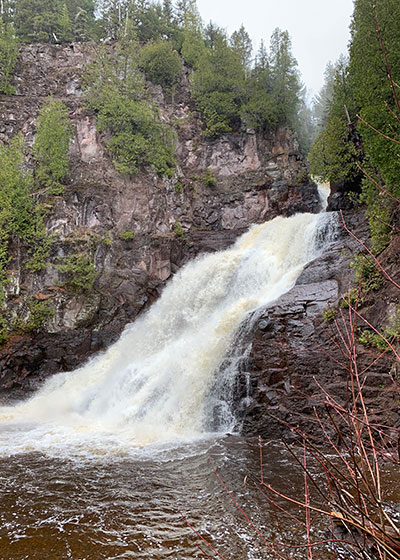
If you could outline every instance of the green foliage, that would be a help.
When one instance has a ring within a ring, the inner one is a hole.
[[[178,194],[182,194],[184,191],[184,184],[180,181],[178,180],[175,184],[175,192]]]
[[[203,184],[209,187],[213,187],[217,185],[217,180],[213,172],[210,168],[207,168],[204,172],[202,176],[202,180]]]
[[[135,235],[135,233],[131,230],[127,230],[123,232],[121,232],[119,236],[121,240],[127,241],[131,241],[134,239]]]
[[[15,329],[19,329],[25,332],[30,332],[35,331],[41,328],[46,322],[48,320],[54,316],[54,312],[51,305],[50,301],[39,301],[35,299],[31,298],[28,302],[28,310],[29,314],[27,319],[25,321],[19,320],[12,326]]]
[[[97,115],[97,127],[99,131],[107,131],[111,137],[107,143],[107,148],[111,155],[116,168],[120,173],[135,174],[142,165],[151,165],[158,174],[172,175],[175,164],[175,139],[171,129],[167,126],[161,123],[156,106],[151,103],[144,84],[144,79],[138,68],[138,59],[139,45],[133,40],[128,38],[120,42],[114,55],[104,49],[99,52],[96,62],[89,67],[85,79],[85,93],[87,104]]]
[[[44,267],[49,251],[51,240],[46,234],[46,229],[43,222],[43,211],[40,205],[35,205],[31,194],[33,183],[32,176],[25,168],[24,145],[22,135],[18,135],[10,142],[9,146],[0,145],[0,286],[4,285],[5,279],[5,267],[9,259],[8,254],[8,244],[11,237],[15,236],[22,240],[29,248],[28,250],[31,256],[27,266],[34,270],[40,270]],[[2,297],[0,293],[0,302]]]
[[[58,265],[57,267],[60,272],[66,276],[65,286],[73,293],[91,292],[96,278],[96,268],[90,256],[87,253],[81,252],[79,253],[75,253],[63,259],[63,263]]]
[[[340,306],[343,308],[349,308],[349,306],[353,307],[353,308],[363,303],[363,300],[359,289],[357,288],[352,288],[343,296],[340,302]]]
[[[329,307],[325,309],[322,315],[323,317],[324,322],[329,323],[334,321],[336,317],[337,313],[337,309],[332,307]]]
[[[368,330],[364,330],[361,335],[357,339],[359,343],[367,347],[374,347],[382,351],[388,350],[388,346],[383,337],[376,333]]]
[[[0,314],[0,346],[4,344],[8,341],[9,335],[9,333],[8,322],[4,316]]]
[[[142,51],[141,56],[141,65],[147,78],[154,83],[161,85],[167,92],[173,93],[178,85],[182,70],[181,63],[178,53],[174,50],[172,46],[168,41],[160,41],[148,44]]]
[[[251,57],[253,48],[251,39],[248,33],[242,24],[238,31],[235,31],[232,35],[230,39],[230,44],[233,50],[241,61],[242,65],[246,70],[250,70],[251,61]]]
[[[299,95],[301,90],[301,85],[297,68],[297,62],[292,53],[291,46],[291,40],[287,31],[281,31],[278,27],[273,33],[271,38],[270,53],[270,59],[272,83],[272,91],[277,119],[279,125],[289,125],[294,128],[300,101]]]
[[[0,93],[10,95],[14,94],[16,90],[12,83],[15,67],[18,59],[19,49],[18,41],[17,39],[12,24],[4,24],[0,15]]]
[[[220,30],[214,39],[214,45],[212,49],[207,49],[197,62],[191,81],[192,87],[192,95],[203,116],[206,126],[205,135],[212,138],[238,127],[241,101],[245,94],[245,76],[244,69],[239,58],[229,46],[226,37]]]
[[[378,289],[382,286],[383,280],[381,272],[375,263],[372,257],[368,255],[360,254],[355,256],[355,259],[350,263],[350,267],[355,271],[355,281],[360,284],[363,297],[370,292]]]
[[[18,38],[23,42],[33,43],[34,42],[48,42],[55,43],[61,40],[62,36],[65,31],[63,17],[63,4],[61,0],[16,0],[15,5],[15,14],[14,18],[15,26]]]
[[[390,238],[390,225],[395,205],[394,201],[383,195],[372,181],[365,179],[355,164],[362,162],[363,168],[396,197],[400,197],[400,161],[398,157],[398,144],[387,139],[385,135],[398,141],[400,137],[400,123],[395,115],[397,108],[385,61],[386,54],[391,73],[397,84],[400,73],[400,3],[396,0],[355,0],[352,29],[349,64],[342,60],[336,65],[332,86],[332,67],[328,72],[325,97],[320,107],[320,121],[325,128],[319,135],[311,152],[311,169],[312,173],[332,182],[340,181],[350,190],[361,190],[361,202],[365,203],[369,220],[373,250],[377,253],[386,246]],[[385,54],[382,50],[374,16],[374,9],[378,17]]]
[[[309,154],[310,167],[310,171],[313,176],[318,177],[323,181],[334,182],[342,180],[352,182],[359,176],[359,171],[356,165],[358,157],[356,146],[351,142],[349,129],[344,118],[331,116],[324,130],[317,138]]]
[[[180,239],[185,239],[184,231],[182,226],[180,222],[178,221],[176,221],[176,222],[173,229],[176,236],[182,238]]]
[[[63,191],[62,183],[69,170],[69,158],[68,156],[69,144],[73,134],[73,127],[68,117],[68,112],[66,106],[60,101],[49,98],[44,104],[41,109],[37,121],[37,132],[34,144],[33,153],[37,163],[35,178],[39,187],[49,187],[54,194],[58,194]]]

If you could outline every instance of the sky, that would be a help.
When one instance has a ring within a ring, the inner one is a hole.
[[[309,98],[318,93],[324,82],[323,74],[328,61],[335,62],[342,53],[346,55],[349,38],[349,28],[351,16],[353,9],[353,0],[196,0],[203,21],[207,23],[211,20],[216,24],[226,29],[229,34],[238,29],[242,23],[251,37],[253,44],[257,50],[262,38],[268,47],[272,31],[277,27],[289,31],[292,41],[293,53],[298,62],[302,80],[306,85]]]

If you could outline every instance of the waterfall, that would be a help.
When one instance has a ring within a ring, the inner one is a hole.
[[[48,449],[67,444],[89,446],[95,441],[114,445],[122,441],[132,446],[153,442],[197,437],[206,430],[207,420],[204,413],[210,408],[207,403],[215,378],[246,314],[276,299],[292,287],[305,264],[322,250],[321,233],[332,220],[329,215],[298,214],[289,218],[278,217],[267,223],[252,226],[230,249],[200,257],[186,265],[167,285],[160,298],[149,311],[127,327],[118,341],[106,351],[74,371],[55,375],[29,400],[12,407],[0,407],[0,449],[10,452],[27,449]]]

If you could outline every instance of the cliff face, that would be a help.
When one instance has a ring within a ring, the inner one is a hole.
[[[0,139],[6,142],[21,130],[29,147],[34,143],[36,117],[45,98],[51,95],[67,104],[75,132],[70,148],[71,167],[64,195],[48,199],[47,231],[55,236],[46,270],[35,274],[26,271],[27,248],[11,241],[5,316],[24,318],[29,314],[27,303],[29,298],[49,302],[53,314],[36,332],[26,333],[16,331],[0,352],[0,389],[30,388],[49,373],[73,368],[115,339],[130,321],[157,297],[166,280],[186,262],[201,252],[225,248],[252,223],[265,221],[279,214],[290,215],[297,212],[318,210],[319,200],[315,185],[308,182],[303,159],[299,152],[296,140],[290,131],[283,129],[267,136],[250,130],[225,136],[212,142],[202,138],[200,117],[191,105],[187,73],[183,73],[180,88],[174,101],[165,97],[160,87],[148,84],[154,100],[159,103],[162,119],[176,130],[178,164],[174,178],[163,178],[146,168],[133,177],[120,176],[115,170],[105,148],[106,136],[97,133],[95,117],[83,107],[81,83],[85,65],[94,54],[90,45],[75,44],[61,46],[47,45],[23,45],[15,77],[17,95],[10,97],[0,95]],[[63,286],[64,279],[57,266],[63,256],[79,251],[91,253],[97,274],[94,289],[86,293],[73,293]],[[206,168],[216,177],[216,185],[210,186],[202,179]],[[177,222],[182,226],[184,237],[173,232]]]

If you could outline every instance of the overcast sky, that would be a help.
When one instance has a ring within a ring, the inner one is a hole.
[[[323,72],[328,61],[335,62],[341,53],[346,53],[349,39],[349,27],[353,6],[353,0],[197,0],[197,4],[203,20],[207,24],[210,20],[227,30],[229,35],[243,24],[251,37],[256,49],[263,37],[268,47],[271,34],[276,27],[289,31],[292,39],[293,52],[298,62],[303,81],[312,95],[318,93],[323,83]]]

